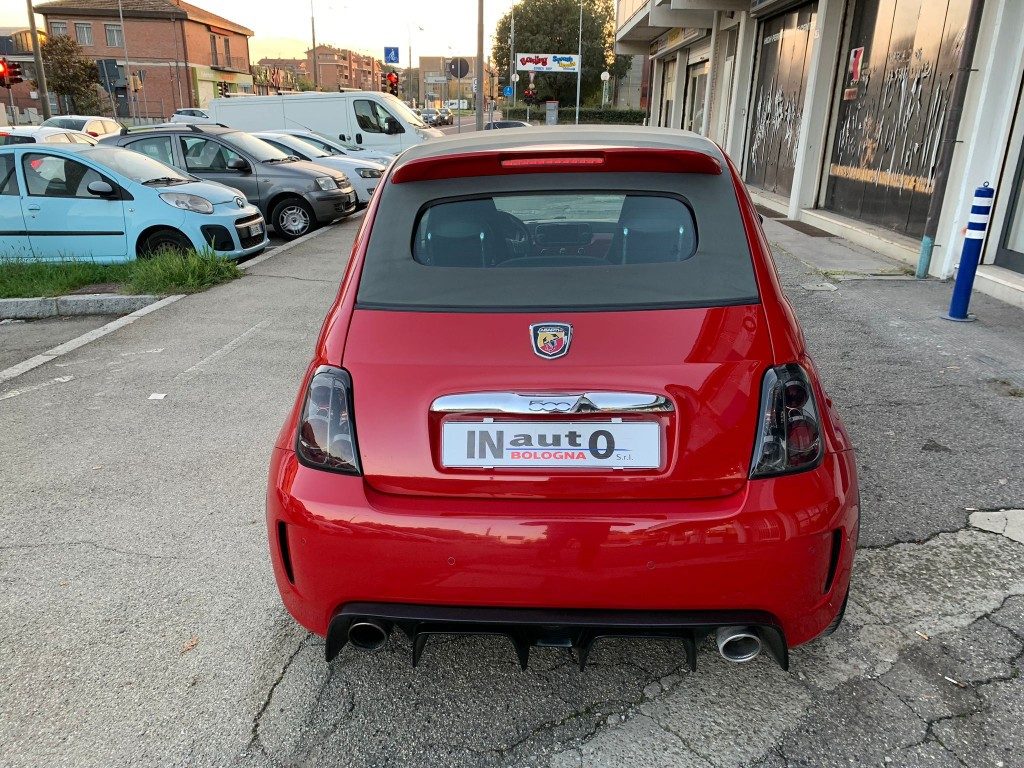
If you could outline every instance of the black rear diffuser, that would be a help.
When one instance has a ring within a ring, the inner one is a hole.
[[[348,629],[353,622],[371,619],[401,629],[412,642],[412,666],[417,666],[430,635],[451,634],[503,635],[511,640],[522,668],[526,670],[531,646],[571,647],[577,651],[580,669],[584,668],[593,646],[598,639],[612,637],[676,639],[682,643],[689,669],[696,670],[696,644],[722,626],[752,627],[760,638],[764,647],[784,671],[789,669],[788,650],[782,629],[770,614],[760,611],[615,611],[572,609],[538,609],[417,605],[388,603],[348,603],[332,618],[326,638],[326,660],[335,658],[348,641]]]

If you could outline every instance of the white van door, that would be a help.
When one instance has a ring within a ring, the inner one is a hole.
[[[382,102],[372,98],[355,98],[350,101],[354,117],[352,128],[352,135],[341,139],[342,141],[395,153],[406,147],[419,143],[419,136],[407,136],[407,128],[399,118],[388,109]]]

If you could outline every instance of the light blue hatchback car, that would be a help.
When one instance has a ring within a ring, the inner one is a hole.
[[[86,260],[102,263],[124,262],[170,247],[186,250],[212,247],[221,257],[235,259],[262,251],[268,243],[265,223],[259,210],[232,187],[204,181],[137,152],[112,146],[26,144],[0,147],[0,258],[25,258],[37,260]]]

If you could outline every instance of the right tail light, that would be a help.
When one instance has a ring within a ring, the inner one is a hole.
[[[823,446],[818,411],[812,387],[807,372],[798,364],[789,364],[772,368],[766,372],[761,389],[760,418],[750,474],[751,478],[762,478],[807,470],[817,466],[823,453]]]

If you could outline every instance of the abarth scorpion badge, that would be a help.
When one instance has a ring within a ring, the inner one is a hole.
[[[533,350],[538,356],[547,359],[553,359],[563,356],[568,352],[572,335],[572,326],[565,323],[554,323],[550,322],[530,325],[531,338]]]

